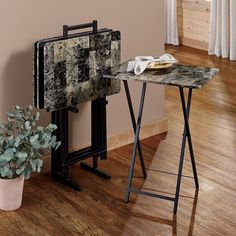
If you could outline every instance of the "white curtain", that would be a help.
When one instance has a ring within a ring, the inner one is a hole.
[[[166,32],[165,43],[169,44],[178,45],[179,45],[178,35],[177,18],[177,0],[165,0],[166,21]]]
[[[224,58],[229,58],[232,60],[236,60],[236,0],[212,0],[211,13],[211,24],[209,44],[209,54],[212,55],[222,56]]]

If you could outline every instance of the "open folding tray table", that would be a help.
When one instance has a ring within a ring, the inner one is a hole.
[[[130,193],[141,194],[166,200],[173,201],[174,203],[173,213],[176,214],[177,212],[179,197],[183,165],[185,155],[186,141],[188,140],[189,149],[190,153],[192,168],[196,189],[198,189],[199,185],[196,167],[189,123],[189,119],[192,95],[193,89],[200,89],[220,71],[216,68],[211,68],[194,66],[175,64],[169,69],[146,71],[142,75],[137,75],[126,71],[128,62],[124,62],[121,66],[113,70],[111,75],[104,75],[105,78],[116,79],[123,81],[127,99],[129,109],[134,132],[135,135],[128,179],[128,187],[125,196],[125,203],[129,202]],[[180,156],[177,179],[175,197],[171,197],[141,190],[132,188],[132,181],[136,156],[138,150],[144,178],[147,176],[141,145],[139,139],[139,134],[141,126],[142,117],[145,98],[146,88],[148,83],[177,86],[179,90],[182,107],[184,122],[184,128]],[[128,81],[135,81],[142,82],[142,89],[138,115],[137,119],[136,121],[128,84]],[[184,88],[188,89],[188,98],[186,103],[185,99]]]

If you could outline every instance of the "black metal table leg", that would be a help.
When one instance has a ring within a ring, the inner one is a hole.
[[[124,86],[126,94],[128,104],[131,118],[133,128],[134,132],[135,135],[136,129],[136,121],[133,108],[132,102],[129,89],[128,83],[125,79],[123,82],[124,82]],[[142,148],[140,144],[139,137],[138,140],[138,150],[141,164],[142,168],[142,170],[144,178],[148,177],[147,176],[147,173],[143,156]]]
[[[129,201],[130,192],[132,192],[131,185],[132,185],[132,181],[134,169],[134,167],[136,156],[138,146],[139,142],[139,134],[141,126],[142,116],[143,112],[143,108],[145,99],[146,87],[147,84],[145,83],[143,83],[141,97],[139,108],[139,111],[138,116],[137,123],[135,131],[135,137],[133,146],[132,157],[130,165],[130,169],[128,179],[128,184],[127,191],[125,195],[125,202],[128,203]],[[131,105],[132,108],[132,104],[128,104]]]
[[[52,149],[51,152],[51,175],[54,176],[56,175],[60,167],[59,166],[59,162],[57,158],[59,155],[59,148],[58,150]],[[58,119],[58,115],[57,115],[58,113],[54,111],[54,112],[51,113],[51,123],[53,124],[57,124],[57,126],[59,122]],[[58,129],[53,133],[56,135],[58,141],[60,137],[59,138],[59,134],[60,132],[59,127],[56,128]]]
[[[104,171],[100,170],[98,166],[98,161],[99,155],[102,160],[107,158],[107,143],[106,122],[106,106],[107,104],[106,97],[104,97],[97,100],[93,100],[91,103],[91,133],[91,137],[92,149],[95,150],[99,150],[101,154],[97,155],[93,155],[93,161],[92,165],[82,162],[80,165],[83,169],[99,176],[105,179],[111,179],[111,175],[110,175]]]
[[[187,135],[188,139],[188,143],[189,147],[191,161],[192,167],[195,182],[195,186],[197,190],[199,188],[199,184],[197,172],[195,161],[194,153],[193,148],[192,142],[190,129],[189,124],[189,122],[187,122],[187,124],[185,126],[185,131]],[[185,120],[189,120],[190,111],[191,103],[192,94],[192,90],[190,87],[189,92],[189,94],[187,108],[187,117],[185,117]]]
[[[179,87],[180,94],[181,100],[182,108],[184,119],[184,130],[183,134],[181,152],[180,157],[178,174],[177,181],[175,197],[173,214],[174,213],[175,215],[177,212],[179,197],[181,181],[185,152],[186,142],[187,136],[189,145],[191,159],[194,176],[196,187],[197,189],[199,185],[198,180],[195,162],[193,150],[189,125],[189,119],[191,103],[192,94],[192,90],[190,87],[188,96],[187,107],[186,106],[185,98],[184,94],[183,87]]]
[[[82,190],[81,186],[69,178],[69,167],[67,166],[63,166],[62,163],[64,163],[68,158],[68,111],[69,110],[66,109],[58,111],[52,112],[51,120],[52,118],[52,123],[57,125],[58,129],[56,131],[57,140],[61,140],[61,146],[57,149],[59,150],[52,150],[52,154],[51,167],[52,176],[60,182],[72,188],[77,191],[81,191]]]

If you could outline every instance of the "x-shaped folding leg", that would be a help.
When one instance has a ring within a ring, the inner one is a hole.
[[[184,127],[180,157],[178,174],[177,177],[176,192],[174,198],[169,196],[161,195],[149,192],[141,191],[137,189],[132,188],[132,181],[137,150],[138,150],[143,172],[145,179],[147,175],[143,155],[141,145],[139,139],[139,134],[141,126],[142,116],[145,98],[146,88],[147,85],[144,81],[142,88],[141,98],[140,102],[138,115],[137,122],[136,121],[134,113],[128,85],[128,81],[123,80],[127,99],[130,113],[134,132],[135,136],[133,147],[132,156],[130,165],[130,169],[128,179],[128,185],[127,190],[125,196],[125,202],[128,203],[129,201],[130,193],[132,192],[162,199],[168,200],[174,202],[174,206],[173,213],[176,214],[177,212],[179,197],[181,181],[182,175],[183,165],[185,154],[186,142],[188,138],[188,142],[192,166],[195,183],[197,190],[199,187],[194,155],[189,124],[189,119],[191,103],[192,94],[192,90],[190,87],[189,90],[187,103],[187,107],[186,105],[183,87],[179,87],[181,101],[183,114],[184,118]]]
[[[177,212],[179,197],[181,181],[183,165],[185,154],[186,143],[186,139],[188,138],[188,142],[192,167],[195,183],[196,189],[200,188],[199,187],[199,185],[196,167],[194,155],[192,142],[190,129],[189,124],[189,119],[191,103],[192,93],[192,88],[189,88],[188,98],[187,103],[187,108],[186,105],[184,93],[184,89],[183,87],[179,87],[180,96],[181,100],[183,114],[184,120],[184,130],[183,134],[181,152],[180,157],[178,174],[177,181],[175,197],[174,204],[174,208],[173,213],[176,214]]]
[[[147,175],[142,150],[139,139],[139,134],[141,126],[142,116],[144,103],[146,91],[146,83],[143,83],[142,90],[141,99],[140,103],[138,116],[137,123],[135,117],[132,102],[128,85],[128,82],[124,80],[124,85],[128,104],[132,123],[133,128],[135,136],[135,138],[133,148],[132,157],[130,166],[130,170],[128,180],[128,189],[125,198],[125,202],[129,203],[129,198],[131,187],[134,169],[135,161],[137,152],[137,148],[138,149],[143,175],[145,179]]]

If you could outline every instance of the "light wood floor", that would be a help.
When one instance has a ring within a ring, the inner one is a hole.
[[[236,63],[207,56],[207,53],[185,47],[177,48],[168,47],[168,51],[178,58],[183,63],[216,67],[221,68],[221,74],[202,89],[193,93],[192,111],[190,121],[200,184],[199,194],[195,193],[193,180],[189,178],[183,178],[181,189],[181,195],[177,217],[173,220],[172,213],[173,203],[148,197],[131,195],[131,204],[123,204],[124,192],[126,187],[130,156],[132,149],[132,144],[109,152],[109,160],[102,163],[102,167],[110,172],[112,176],[112,181],[103,180],[82,170],[77,166],[72,168],[71,173],[75,180],[79,181],[84,188],[83,192],[76,192],[52,180],[49,174],[38,176],[26,181],[22,208],[14,212],[0,212],[0,235],[115,235],[140,235],[144,236],[161,235],[208,235],[217,236],[236,235],[236,94]],[[178,89],[170,86],[166,91],[166,113],[169,119],[169,130],[168,134],[152,137],[142,141],[146,161],[149,168],[168,172],[177,173],[178,162],[182,131],[182,117]],[[176,176],[154,171],[149,171],[147,181],[142,180],[139,162],[137,162],[135,174],[134,185],[146,189],[151,189],[171,195],[175,192],[175,186]],[[188,151],[184,167],[184,175],[191,175],[191,168]]]

